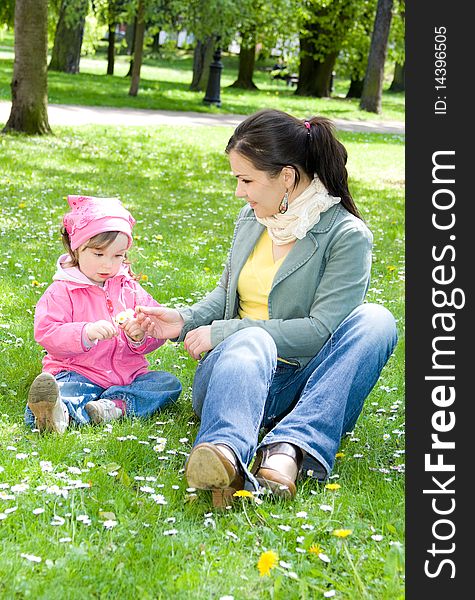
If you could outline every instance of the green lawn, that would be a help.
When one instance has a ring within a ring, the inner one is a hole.
[[[360,110],[356,99],[344,99],[350,82],[336,77],[333,98],[295,97],[294,88],[279,80],[274,80],[264,67],[273,65],[272,60],[256,65],[255,82],[260,91],[245,91],[228,87],[237,79],[238,57],[224,54],[222,61],[224,66],[221,81],[221,108],[203,105],[204,92],[193,92],[189,90],[192,74],[192,54],[180,52],[168,59],[145,58],[141,73],[141,82],[138,96],[134,98],[128,95],[130,79],[126,77],[129,66],[130,57],[123,55],[117,56],[114,76],[106,76],[106,58],[103,50],[92,57],[82,57],[80,65],[80,73],[75,75],[53,72],[48,73],[49,103],[142,108],[151,109],[249,114],[266,107],[277,108],[302,117],[318,114],[347,119],[404,121],[405,99],[403,93],[393,93],[386,91],[391,82],[392,72],[389,64],[382,101],[383,112],[379,115]],[[0,42],[0,100],[11,100],[10,84],[12,76],[13,60],[12,35],[5,32]]]
[[[294,503],[264,501],[261,505],[243,497],[228,510],[212,509],[209,493],[190,494],[183,478],[183,465],[199,427],[191,410],[190,389],[196,363],[171,341],[148,357],[153,368],[171,370],[182,380],[184,392],[176,405],[149,420],[133,420],[69,430],[63,437],[28,432],[22,418],[28,387],[41,368],[42,349],[32,339],[34,305],[51,280],[61,248],[58,230],[68,192],[120,197],[137,219],[132,257],[135,271],[143,274],[143,285],[162,303],[171,305],[192,303],[214,287],[219,277],[241,201],[234,197],[234,183],[223,150],[232,130],[226,127],[82,128],[77,130],[57,127],[51,137],[0,136],[2,163],[0,174],[0,545],[0,598],[64,598],[225,599],[305,599],[322,598],[395,600],[404,598],[404,140],[397,136],[340,134],[349,152],[350,185],[359,206],[375,237],[373,279],[367,299],[387,306],[397,316],[400,342],[369,398],[354,432],[343,441],[331,481],[341,486],[333,491],[312,480],[301,484]],[[281,561],[268,576],[260,577],[256,563],[264,550],[274,550]],[[351,529],[347,538],[336,537],[334,530]],[[159,438],[166,438],[165,448],[160,448]]]

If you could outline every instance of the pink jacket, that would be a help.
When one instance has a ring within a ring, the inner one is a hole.
[[[46,349],[47,353],[43,360],[43,371],[55,374],[63,370],[74,371],[86,377],[99,386],[107,388],[113,385],[128,385],[138,376],[147,372],[149,364],[144,356],[162,345],[165,341],[145,336],[143,344],[135,345],[129,341],[122,330],[114,339],[103,340],[88,348],[83,344],[83,329],[86,323],[104,319],[112,321],[114,316],[128,308],[135,308],[135,305],[160,306],[130,275],[124,266],[115,277],[106,281],[103,287],[95,285],[76,268],[63,268],[62,263],[67,259],[67,255],[62,255],[58,261],[54,281],[47,289],[38,302],[35,310],[34,329],[35,340]]]

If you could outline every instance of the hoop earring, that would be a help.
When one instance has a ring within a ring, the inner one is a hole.
[[[288,191],[286,191],[284,196],[279,206],[279,213],[282,214],[286,213],[288,209],[289,203],[289,198]]]

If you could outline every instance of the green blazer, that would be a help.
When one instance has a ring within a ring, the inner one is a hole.
[[[372,257],[372,234],[363,221],[352,215],[341,205],[337,204],[321,215],[320,221],[311,228],[303,239],[297,241],[285,258],[275,276],[268,299],[269,320],[239,319],[238,314],[237,282],[241,270],[264,229],[257,221],[251,208],[247,205],[241,210],[236,223],[232,242],[226,265],[218,286],[201,301],[189,307],[178,309],[186,322],[178,341],[182,341],[187,332],[202,325],[211,325],[211,341],[214,347],[230,335],[246,327],[262,327],[272,336],[276,344],[279,357],[303,366],[316,355],[338,326],[358,305],[362,304],[369,285]]]

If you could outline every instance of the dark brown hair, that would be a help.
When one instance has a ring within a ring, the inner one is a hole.
[[[266,172],[271,177],[277,177],[283,168],[289,166],[295,170],[295,188],[298,184],[303,173],[312,179],[316,173],[331,195],[341,198],[341,204],[351,213],[357,217],[361,217],[348,188],[348,175],[346,167],[347,152],[344,146],[335,136],[333,123],[325,117],[315,116],[304,121],[282,111],[271,109],[264,109],[247,118],[237,126],[226,147],[226,153],[234,150],[251,162],[256,169]]]
[[[114,242],[120,232],[116,231],[109,231],[98,234],[92,237],[84,244],[79,248],[72,250],[70,244],[70,239],[65,227],[63,226],[61,229],[62,242],[70,258],[65,265],[67,267],[77,267],[79,264],[79,253],[81,249],[89,248],[102,249],[107,247]],[[127,257],[127,253],[126,252],[123,264],[127,266],[129,273],[134,279],[138,278],[133,272],[131,268],[131,264]]]

